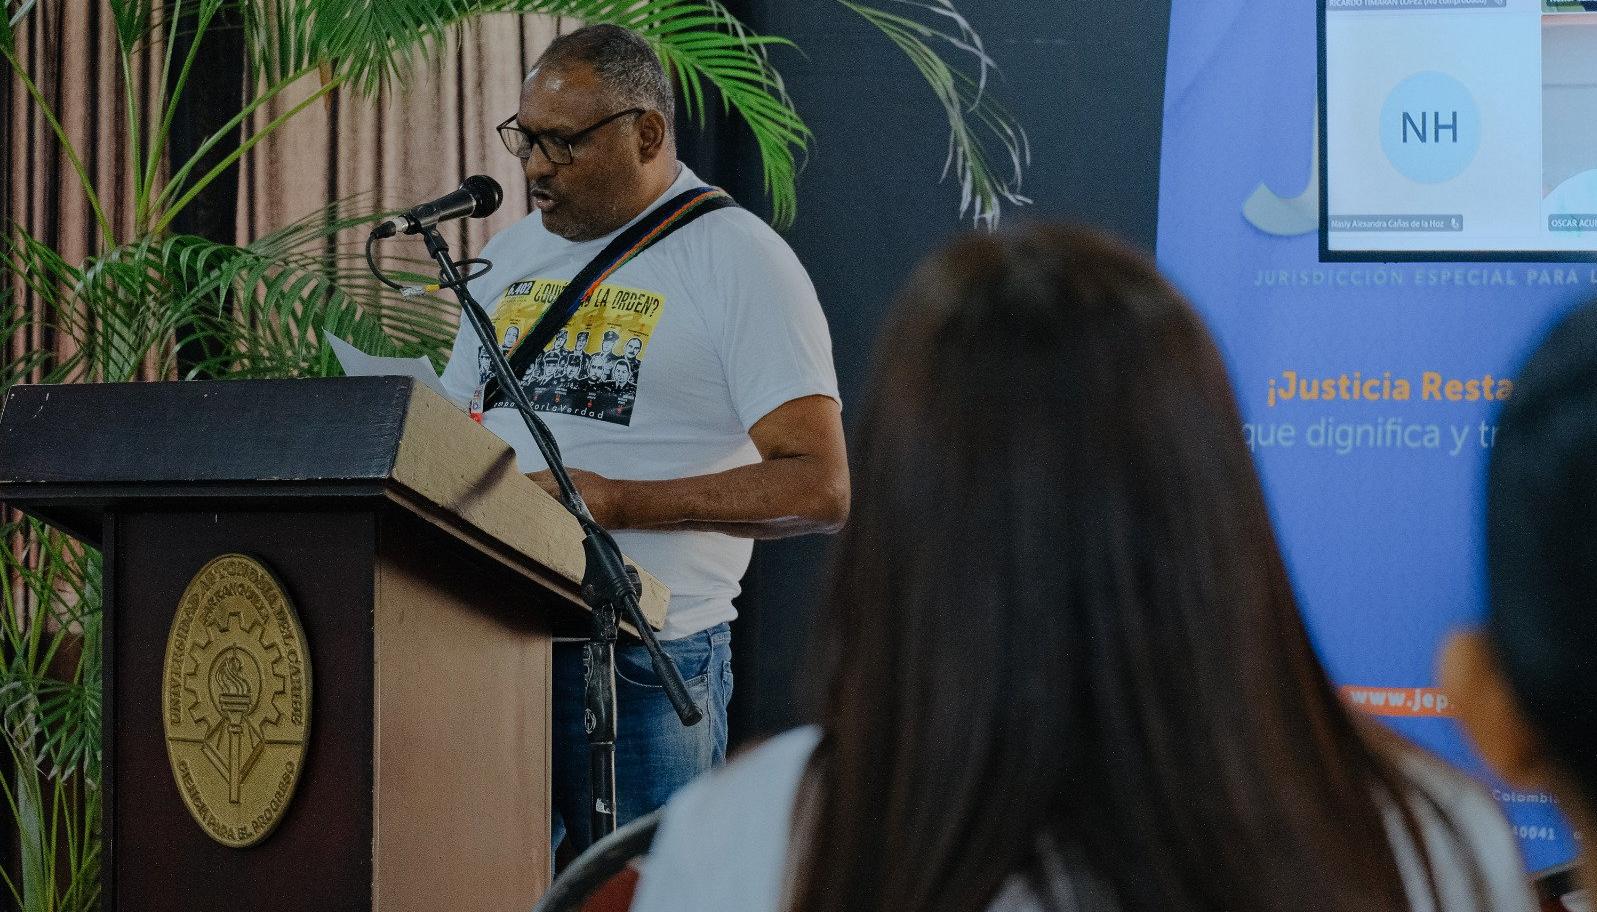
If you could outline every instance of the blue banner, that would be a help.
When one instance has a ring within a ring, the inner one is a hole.
[[[1316,646],[1346,699],[1489,784],[1519,835],[1527,867],[1536,872],[1574,859],[1571,831],[1547,795],[1520,793],[1492,779],[1467,747],[1435,682],[1435,651],[1448,629],[1477,620],[1482,612],[1481,509],[1485,460],[1494,441],[1496,405],[1512,392],[1512,371],[1556,315],[1597,288],[1597,266],[1587,264],[1471,263],[1320,263],[1318,242],[1317,17],[1314,3],[1271,0],[1174,0],[1168,65],[1158,243],[1160,264],[1203,312],[1229,362],[1282,545]]]

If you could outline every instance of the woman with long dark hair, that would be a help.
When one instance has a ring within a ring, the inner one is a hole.
[[[1039,227],[958,240],[918,268],[884,329],[876,376],[856,434],[855,502],[820,619],[824,689],[817,725],[779,736],[681,795],[668,812],[633,908],[652,912],[973,912],[992,909],[1230,910],[1524,910],[1531,907],[1511,837],[1489,798],[1438,762],[1364,729],[1341,704],[1309,645],[1276,544],[1221,359],[1195,313],[1142,256],[1089,231]]]

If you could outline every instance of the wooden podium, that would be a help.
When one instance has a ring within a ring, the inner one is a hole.
[[[549,679],[552,635],[587,632],[578,584],[583,563],[580,530],[558,504],[518,471],[511,450],[451,404],[405,378],[320,379],[14,387],[0,409],[0,499],[101,548],[104,555],[105,908],[110,912],[289,910],[529,910],[549,882]],[[214,558],[240,554],[270,571],[297,617],[307,652],[307,720],[298,743],[288,730],[291,646],[273,642],[249,659],[243,632],[266,643],[275,633],[242,620],[259,598],[234,586],[187,600]],[[275,827],[252,846],[231,848],[202,826],[196,807],[221,809],[272,763],[282,770]],[[669,593],[644,573],[645,617],[661,624]],[[191,653],[172,652],[182,633],[196,644]]]

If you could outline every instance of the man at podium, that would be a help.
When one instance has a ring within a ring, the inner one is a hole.
[[[617,824],[656,809],[681,785],[724,758],[731,687],[729,621],[754,540],[837,530],[846,519],[849,497],[847,464],[829,333],[812,284],[790,248],[767,225],[703,183],[675,158],[673,87],[647,41],[631,31],[601,24],[563,35],[549,47],[523,85],[519,111],[498,128],[507,148],[523,161],[535,212],[493,237],[481,253],[494,267],[470,285],[475,297],[490,307],[498,337],[536,409],[544,415],[597,522],[611,530],[625,553],[671,588],[672,597],[661,639],[707,719],[689,729],[678,721],[640,644],[617,647]],[[582,720],[582,654],[578,643],[558,643],[553,661],[553,843],[578,851],[590,843],[588,751]],[[464,325],[442,379],[451,397],[517,450],[520,468],[555,493],[545,465],[515,408],[493,398],[474,332]],[[515,352],[574,276],[584,272],[601,278],[541,351]],[[616,240],[650,220],[661,228],[623,251]],[[627,371],[593,372],[594,361],[625,362]],[[711,212],[687,208],[710,196],[721,201]],[[537,370],[533,366],[568,363],[579,370]]]

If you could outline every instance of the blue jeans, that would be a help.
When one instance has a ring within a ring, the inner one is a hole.
[[[661,807],[676,790],[707,770],[724,762],[727,742],[727,707],[732,691],[729,626],[724,623],[687,637],[661,642],[705,718],[693,727],[684,727],[661,686],[645,648],[638,642],[617,643],[616,652],[617,740],[616,751],[617,827]],[[582,851],[592,842],[590,834],[592,800],[589,777],[589,749],[583,722],[583,644],[561,642],[554,645],[552,711],[552,848],[567,838],[571,850]]]

